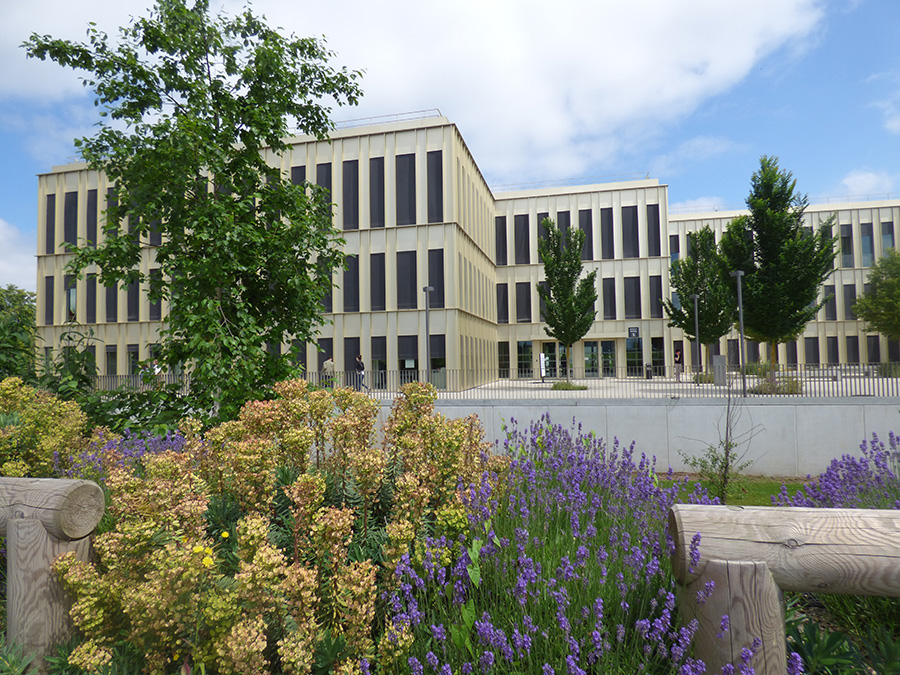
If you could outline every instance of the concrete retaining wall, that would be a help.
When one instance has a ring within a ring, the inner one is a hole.
[[[547,401],[483,400],[438,400],[437,409],[452,419],[476,413],[485,425],[486,438],[491,441],[504,438],[502,424],[515,418],[523,427],[548,411],[553,422],[568,425],[574,420],[604,439],[617,438],[626,445],[636,440],[636,452],[656,456],[658,470],[671,466],[676,472],[688,469],[679,453],[700,454],[709,445],[717,445],[725,432],[725,401],[708,399],[590,400],[576,399]],[[821,473],[833,459],[845,454],[858,455],[860,442],[875,433],[886,441],[890,431],[900,431],[900,398],[852,398],[735,400],[736,437],[741,443],[738,450],[754,464],[745,473],[774,476],[802,476]]]

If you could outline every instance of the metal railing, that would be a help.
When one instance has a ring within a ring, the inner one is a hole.
[[[313,386],[325,388],[344,387],[356,388],[379,398],[391,399],[398,394],[403,383],[431,381],[442,399],[514,398],[537,400],[550,398],[623,399],[680,398],[720,398],[742,396],[745,380],[748,397],[760,398],[835,397],[861,396],[880,397],[900,397],[900,363],[874,364],[826,365],[781,365],[775,370],[760,364],[747,364],[744,379],[736,367],[677,374],[674,366],[607,366],[575,369],[570,380],[566,381],[562,370],[551,371],[555,376],[541,378],[538,370],[527,367],[516,369],[437,369],[429,372],[415,369],[366,371],[361,381],[355,371],[314,371],[306,373],[306,378]],[[189,375],[143,374],[121,376],[101,376],[96,379],[96,389],[110,391],[122,386],[144,391],[174,383],[181,383],[185,391],[189,386]]]

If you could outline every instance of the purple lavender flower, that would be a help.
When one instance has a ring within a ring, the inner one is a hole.
[[[411,670],[412,675],[423,675],[424,671],[423,665],[419,662],[417,658],[413,657],[409,657],[408,664]]]

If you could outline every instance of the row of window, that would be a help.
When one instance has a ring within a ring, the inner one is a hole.
[[[873,223],[860,223],[860,243],[861,267],[872,267],[875,261],[874,228]],[[840,259],[842,268],[854,268],[853,232],[853,223],[840,225]],[[894,231],[893,222],[881,222],[882,252],[894,248]]]
[[[622,258],[640,258],[638,206],[623,206],[621,210]],[[515,264],[531,264],[530,220],[528,214],[514,215],[513,243]],[[661,255],[661,230],[659,204],[649,204],[646,208],[647,256],[654,257]],[[613,208],[600,208],[600,260],[615,259]],[[593,229],[593,211],[589,209],[578,210],[578,227],[586,235],[581,253],[582,260],[595,260]],[[507,226],[507,216],[496,216],[495,220],[496,254],[496,265],[503,266],[508,265]],[[571,211],[558,211],[555,223],[564,234],[571,228]],[[543,240],[547,234],[542,222],[551,215],[545,212],[537,214],[537,237]]]
[[[624,278],[624,319],[642,319],[642,306],[641,279],[637,276]],[[532,323],[532,306],[531,301],[533,284],[529,282],[515,282],[516,323]],[[618,320],[616,297],[616,278],[603,278],[601,287],[602,316],[604,320]],[[649,277],[650,305],[650,318],[663,318],[662,293],[662,276],[653,274]],[[510,323],[509,302],[509,284],[500,282],[497,286],[497,324],[506,324]],[[544,312],[544,300],[540,298],[540,312],[542,317]]]
[[[97,307],[98,287],[97,274],[91,273],[84,278],[83,287],[85,295],[85,314],[82,323],[89,324],[97,323]],[[77,322],[77,302],[78,284],[74,275],[65,275],[63,281],[65,315],[64,322]],[[125,285],[126,297],[126,321],[131,322],[140,321],[140,285],[136,280]],[[100,286],[105,296],[105,322],[116,324],[119,320],[119,288],[115,286]],[[55,283],[55,276],[46,276],[44,286],[45,311],[44,324],[49,326],[55,323],[54,291]],[[148,321],[161,321],[161,301],[148,302]],[[151,277],[158,277],[160,272],[157,268],[150,271]]]

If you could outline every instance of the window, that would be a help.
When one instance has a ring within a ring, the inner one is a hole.
[[[91,248],[95,248],[97,243],[98,207],[98,193],[97,189],[87,190],[86,217],[86,237],[88,244]]]
[[[376,253],[370,255],[370,307],[371,311],[384,311],[386,307],[385,274],[385,253]]]
[[[517,323],[530,323],[532,319],[531,304],[531,286],[530,282],[516,282],[516,311]]]
[[[325,292],[320,300],[320,304],[324,313],[332,313],[333,309],[333,282],[331,270],[321,270],[321,272],[326,278],[328,285],[327,291]]]
[[[317,342],[318,348],[318,364],[317,368],[320,373],[324,370],[324,364],[326,360],[331,359],[333,360],[333,338],[319,338]]]
[[[417,295],[418,289],[416,267],[416,251],[406,251],[402,252],[397,252],[397,305],[398,309],[417,309]]]
[[[415,168],[415,154],[406,154],[396,156],[396,225],[410,225],[416,223],[416,191]]]
[[[137,280],[132,280],[127,287],[127,321],[131,322],[135,322],[139,320],[139,284]]]
[[[444,253],[443,249],[430,249],[428,252],[428,285],[435,289],[427,295],[429,295],[429,309],[444,308],[445,304],[444,281]]]
[[[369,210],[370,228],[381,228],[385,226],[385,180],[384,157],[374,157],[369,159]]]
[[[76,321],[77,311],[77,289],[75,275],[64,275],[65,307],[65,322],[72,322]]]
[[[387,379],[386,375],[387,367],[387,361],[386,336],[373,336],[371,339],[371,366],[372,376],[370,386],[374,389],[384,389],[387,384]]]
[[[874,248],[873,223],[863,223],[860,225],[861,237],[861,245],[862,267],[871,267],[874,262]]]
[[[826,341],[828,364],[839,364],[839,357],[838,336],[827,336]]]
[[[150,222],[149,229],[149,244],[152,246],[160,246],[162,243],[162,231],[161,222],[159,219],[155,219]]]
[[[106,322],[109,323],[116,323],[118,320],[118,288],[116,284],[111,285],[113,286],[107,286],[105,292]]]
[[[343,230],[359,230],[359,164],[358,160],[348,160],[343,162],[342,167],[342,198]]]
[[[44,294],[45,310],[44,324],[49,326],[54,324],[54,276],[45,276],[45,292]]]
[[[149,302],[149,321],[157,321],[161,320],[161,300],[158,298]],[[150,270],[150,290],[157,290],[161,288],[162,284],[162,279],[161,270],[157,268]]]
[[[896,363],[900,362],[900,340],[888,339],[888,362],[892,363]]]
[[[306,373],[307,369],[307,343],[299,340],[292,340],[291,347],[291,352],[294,357],[294,363],[300,368],[303,373]]]
[[[879,335],[867,335],[866,339],[867,341],[867,361],[869,364],[880,363],[881,360],[880,355],[880,339]]]
[[[641,300],[640,277],[624,277],[624,284],[625,306],[625,319],[641,319]]]
[[[601,259],[608,260],[614,259],[614,242],[613,219],[613,212],[612,208],[603,208],[601,211]]]
[[[798,361],[797,340],[790,340],[786,344],[787,365],[796,367]]]
[[[541,321],[545,321],[546,311],[546,302],[543,295],[539,291],[538,295],[539,303],[539,317]],[[549,293],[549,285],[548,281],[544,280],[538,282],[539,287],[545,293]]]
[[[306,169],[305,165],[301,166],[295,166],[291,167],[291,181],[293,185],[302,185],[306,180]]]
[[[97,305],[97,273],[89,273],[86,277],[85,291],[86,307],[86,324],[95,324],[97,321],[97,315],[96,311]]]
[[[666,369],[664,347],[664,338],[660,337],[651,337],[651,361],[653,369],[653,374],[664,378],[666,374]]]
[[[826,285],[823,287],[824,297],[826,298],[824,307],[825,311],[825,320],[836,321],[837,319],[837,315],[835,293],[835,285]]]
[[[497,324],[509,324],[509,309],[508,284],[504,283],[499,283],[496,285],[497,305]]]
[[[592,261],[594,258],[593,243],[592,220],[592,211],[589,209],[579,210],[579,228],[584,234],[584,242],[581,253],[581,260]]]
[[[604,278],[602,281],[603,316],[605,320],[616,320],[617,316],[616,303],[616,299],[615,278]]]
[[[635,258],[639,257],[639,238],[638,229],[637,206],[623,206],[622,212],[623,258]]]
[[[46,196],[46,208],[45,231],[46,242],[45,243],[45,254],[52,254],[56,252],[55,235],[55,217],[56,195],[51,194]]]
[[[853,253],[852,230],[852,224],[840,224],[841,264],[842,268],[853,268]]]
[[[267,354],[273,357],[281,357],[281,344],[267,341],[266,344],[266,350]]]
[[[78,201],[78,192],[67,192],[64,196],[64,243],[75,245],[77,241]]]
[[[518,377],[523,378],[532,377],[533,373],[533,366],[532,345],[532,341],[517,341],[517,363]]]
[[[523,214],[514,216],[514,230],[515,260],[516,264],[530,264],[530,258],[529,223],[527,214]]]
[[[118,235],[119,225],[119,219],[117,211],[118,207],[118,200],[114,187],[107,188],[106,199],[106,207],[105,222],[103,228],[106,238],[114,237]]]
[[[118,374],[117,369],[117,347],[114,345],[106,345],[106,375],[111,376],[115,376]]]
[[[316,184],[321,187],[325,188],[328,192],[328,199],[331,200],[332,184],[332,166],[330,162],[326,163],[317,164],[316,169]]]
[[[408,374],[405,378],[403,372],[415,371],[418,367],[418,335],[399,335],[397,339],[398,351],[399,369],[401,372],[401,381],[405,383],[412,380]]]
[[[498,342],[498,378],[510,378],[510,343],[506,341]]]
[[[438,223],[443,222],[443,189],[442,166],[442,151],[431,151],[427,153],[427,191],[428,223]]]
[[[858,336],[846,336],[846,362],[849,364],[859,364],[860,362],[859,343]]]
[[[127,350],[127,375],[139,375],[139,345],[135,344],[128,344],[126,348]]]
[[[545,219],[549,219],[549,212],[542,212],[537,214],[537,228],[538,242],[545,241],[547,236],[547,232],[546,228],[544,224]]]
[[[671,264],[679,259],[680,249],[680,240],[678,234],[674,235],[670,235],[669,238],[670,262]]]
[[[430,367],[431,371],[436,371],[446,367],[446,338],[444,334],[434,334],[429,336],[430,360],[431,360]]]
[[[557,212],[557,225],[561,233],[561,241],[563,246],[565,246],[568,239],[568,233],[571,226],[571,216],[570,211]]]
[[[343,274],[343,312],[358,312],[360,308],[359,303],[359,255],[347,255],[345,258],[345,268]]]
[[[858,318],[852,308],[856,301],[856,288],[854,284],[845,284],[843,288],[844,312],[844,320],[855,320]]]
[[[662,291],[662,276],[649,276],[650,303],[650,318],[663,318]]]
[[[894,240],[894,233],[893,222],[881,222],[882,240],[882,245],[883,253],[886,253],[888,249],[893,249],[895,245]]]
[[[674,308],[679,310],[682,308],[680,296],[678,292],[672,292],[670,300]]]
[[[508,265],[506,217],[504,216],[497,216],[495,219],[495,254],[497,266],[503,266]]]
[[[647,216],[648,256],[661,256],[660,215],[659,204],[648,204],[646,208]]]
[[[345,382],[351,386],[355,385],[354,379],[356,375],[356,356],[361,354],[360,341],[360,337],[345,337],[343,349],[344,353],[344,358],[343,369],[345,373]]]

